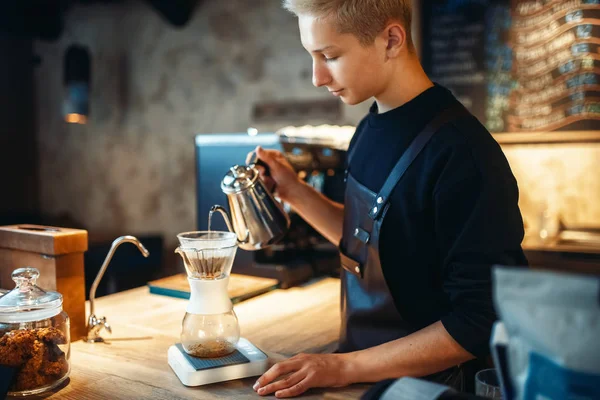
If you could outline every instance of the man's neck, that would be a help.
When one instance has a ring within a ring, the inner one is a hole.
[[[416,55],[411,54],[404,59],[402,63],[398,63],[398,67],[389,83],[385,91],[375,97],[379,113],[383,113],[399,107],[413,99],[429,88],[434,86],[432,82],[425,73]]]

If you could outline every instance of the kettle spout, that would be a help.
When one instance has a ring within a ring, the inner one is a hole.
[[[219,205],[215,205],[211,207],[209,214],[209,221],[213,220],[212,219],[212,215],[217,211],[222,215],[229,231],[237,234],[233,228],[228,214],[225,208]],[[247,243],[249,239],[249,232],[247,229],[245,238],[242,240],[239,239],[239,234],[238,237],[238,243]]]

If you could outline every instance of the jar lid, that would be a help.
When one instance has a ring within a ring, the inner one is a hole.
[[[61,293],[50,291],[47,292],[35,285],[40,273],[36,268],[27,267],[16,269],[12,274],[12,278],[16,285],[14,289],[0,297],[0,322],[7,323],[15,323],[36,321],[49,318],[61,312],[63,299]]]
[[[253,186],[258,176],[257,170],[251,166],[244,166],[236,165],[231,167],[223,179],[221,185],[221,189],[226,193],[234,193],[242,191]]]

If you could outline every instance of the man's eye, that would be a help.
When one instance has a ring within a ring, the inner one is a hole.
[[[338,59],[338,57],[325,57],[325,60],[328,62],[334,61]]]

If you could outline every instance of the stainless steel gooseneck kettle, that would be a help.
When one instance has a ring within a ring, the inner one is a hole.
[[[211,208],[211,215],[217,211],[222,214],[229,230],[236,233],[239,247],[245,250],[258,250],[270,246],[283,238],[290,225],[290,220],[279,201],[276,200],[260,178],[256,165],[262,165],[269,174],[268,166],[259,160],[246,166],[234,165],[226,174],[221,183],[221,189],[227,196],[229,207],[231,211],[231,221],[226,210],[221,205],[216,205]]]

